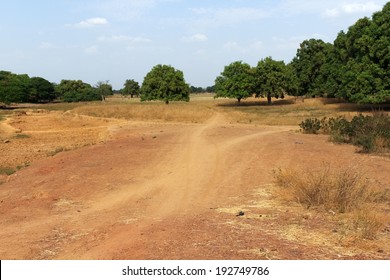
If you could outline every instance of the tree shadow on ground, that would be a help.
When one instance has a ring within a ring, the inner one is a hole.
[[[270,104],[265,100],[243,100],[239,103],[240,102],[230,100],[223,103],[216,104],[218,105],[216,106],[223,107],[265,107],[276,106],[291,105],[296,103],[293,99],[277,99],[279,100],[275,100]]]

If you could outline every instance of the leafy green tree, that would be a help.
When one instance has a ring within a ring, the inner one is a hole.
[[[287,94],[293,96],[299,96],[299,81],[293,68],[291,64],[292,63],[290,63],[286,65],[285,70],[285,84],[284,88]]]
[[[40,77],[32,77],[30,80],[30,86],[28,100],[33,103],[42,102],[48,102],[53,101],[56,97],[54,85],[45,79]]]
[[[206,92],[211,93],[215,93],[215,85],[211,86],[209,86],[206,88]]]
[[[298,95],[323,95],[323,93],[319,92],[321,88],[321,84],[320,75],[323,67],[326,63],[330,53],[332,49],[332,44],[326,43],[321,40],[312,39],[303,41],[300,46],[297,52],[296,57],[292,60],[291,65],[293,69],[298,80]]]
[[[30,80],[29,76],[24,74],[22,75],[13,74],[13,73],[5,71],[0,71],[0,101],[6,104],[28,102],[28,96],[30,85]]]
[[[197,94],[198,93],[204,93],[205,91],[205,89],[201,87],[190,86],[190,92],[193,93]]]
[[[96,87],[97,93],[101,96],[102,100],[103,102],[107,96],[113,95],[113,89],[111,84],[107,81],[103,82],[104,81],[99,81],[98,83],[97,81]]]
[[[255,71],[255,91],[256,97],[267,97],[268,104],[271,104],[272,100],[272,97],[277,98],[283,98],[286,91],[287,85],[287,73],[286,66],[284,61],[276,61],[271,58],[271,56],[259,61]]]
[[[356,23],[349,28],[347,33],[340,32],[334,43],[334,60],[331,66],[333,73],[337,73],[338,78],[334,76],[327,80],[332,81],[332,85],[336,85],[335,96],[345,99],[352,102],[376,104],[390,102],[390,69],[389,65],[390,61],[390,1],[381,11],[374,14],[372,19],[366,18],[359,19]]]
[[[124,88],[121,91],[123,95],[130,95],[132,99],[135,96],[139,96],[140,94],[140,87],[138,82],[132,79],[127,79],[124,84]]]
[[[53,84],[43,78],[39,77],[35,77],[31,78],[26,74],[20,75],[5,71],[0,71],[0,102],[8,104],[13,102],[16,103],[28,102],[32,103],[45,102],[49,102],[55,99],[56,97]]]
[[[241,61],[236,61],[225,67],[221,75],[216,78],[215,83],[215,90],[216,94],[214,98],[236,98],[239,104],[242,99],[246,99],[254,94],[254,72],[249,64],[244,63]]]
[[[101,96],[95,87],[94,89],[90,84],[82,82],[81,80],[62,80],[59,85],[56,86],[56,91],[60,99],[66,102],[74,102],[89,101],[100,100]]]
[[[182,71],[178,70],[171,66],[165,65],[157,65],[145,76],[141,89],[141,101],[156,100],[163,100],[167,105],[171,101],[189,101],[190,97],[189,98],[190,89],[189,85],[185,81],[184,76]]]

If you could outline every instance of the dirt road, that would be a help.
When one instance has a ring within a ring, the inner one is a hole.
[[[201,124],[127,122],[108,126],[111,136],[109,141],[77,150],[60,153],[48,158],[36,161],[32,165],[17,172],[8,178],[8,182],[0,185],[0,259],[320,259],[353,258],[390,258],[390,251],[385,242],[367,243],[364,248],[345,246],[331,227],[323,231],[316,230],[327,214],[305,216],[306,210],[296,205],[285,205],[275,197],[272,171],[277,168],[297,165],[310,166],[326,161],[341,164],[359,162],[367,166],[368,176],[374,176],[377,181],[385,182],[390,170],[390,162],[384,158],[375,158],[355,153],[352,146],[338,146],[328,143],[325,136],[310,136],[296,133],[294,127],[266,127],[251,125],[240,125],[227,123],[222,114],[216,113],[208,122]],[[388,232],[379,237],[385,240],[390,236]],[[237,216],[238,211],[243,211],[245,215]]]

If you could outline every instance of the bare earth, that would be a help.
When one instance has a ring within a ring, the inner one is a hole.
[[[278,198],[272,170],[293,166],[310,167],[327,162],[334,166],[357,165],[364,170],[368,181],[390,189],[390,158],[358,154],[352,146],[331,144],[326,136],[304,135],[297,132],[297,127],[278,127],[232,124],[226,121],[223,113],[217,113],[205,123],[199,124],[138,122],[92,118],[69,113],[29,112],[1,122],[0,157],[3,165],[25,166],[11,176],[1,178],[0,191],[0,259],[390,259],[390,224],[373,240],[358,241],[341,231],[334,216],[330,212],[308,210],[297,204],[287,203]],[[17,138],[17,133],[28,136]],[[241,210],[245,214],[237,215]]]

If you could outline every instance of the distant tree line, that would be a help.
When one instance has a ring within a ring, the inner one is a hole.
[[[342,98],[347,101],[356,103],[377,104],[390,102],[390,2],[384,6],[383,10],[374,14],[371,19],[365,18],[358,20],[354,25],[350,27],[347,33],[341,31],[332,45],[321,40],[312,39],[302,42],[293,60],[287,65],[282,61],[276,61],[269,57],[259,62],[257,66],[252,68],[247,64],[240,61],[234,62],[227,66],[215,82],[216,90],[216,97],[234,98],[240,101],[250,96],[267,97],[269,104],[272,98],[283,98],[285,94],[296,96],[317,96]]]
[[[56,97],[54,85],[48,81],[42,78],[38,77],[34,77],[30,78],[29,76],[24,74],[22,75],[13,74],[13,73],[5,71],[0,71],[0,102],[8,104],[11,103],[20,103],[29,102],[33,103],[44,102],[49,102],[55,99]]]
[[[215,91],[215,86],[209,86],[205,88],[204,87],[200,87],[190,86],[190,91],[192,94],[207,93],[214,93]]]
[[[278,61],[268,57],[259,61],[256,67],[252,67],[248,64],[241,61],[236,61],[225,67],[223,72],[216,78],[214,86],[206,88],[191,86],[185,82],[183,72],[168,65],[156,65],[145,77],[141,86],[135,81],[130,79],[125,81],[121,94],[133,97],[140,96],[141,101],[160,100],[166,103],[173,101],[189,101],[189,93],[216,92],[215,97],[236,98],[238,102],[251,96],[266,97],[269,103],[275,98],[282,98],[286,95],[336,97],[350,102],[372,104],[390,103],[390,2],[383,7],[382,11],[373,14],[372,18],[362,18],[352,25],[346,33],[341,30],[333,44],[316,39],[310,39],[302,42],[293,60],[287,64],[283,61]],[[94,87],[79,80],[63,80],[57,85],[53,84],[42,78],[25,75],[19,75],[4,71],[0,71],[0,102],[4,103],[21,102],[49,102],[55,99],[66,102],[74,102],[96,100],[104,100],[106,96],[113,94],[112,86],[107,82],[98,82]]]
[[[105,99],[105,97],[113,94],[112,86],[107,82],[98,82],[95,86],[85,83],[80,80],[63,80],[58,84],[54,84],[41,77],[33,77],[31,78],[25,74],[20,75],[5,71],[0,71],[0,102],[7,104],[14,103],[37,103],[50,102],[55,100],[59,100],[65,102],[74,102],[98,100]]]

